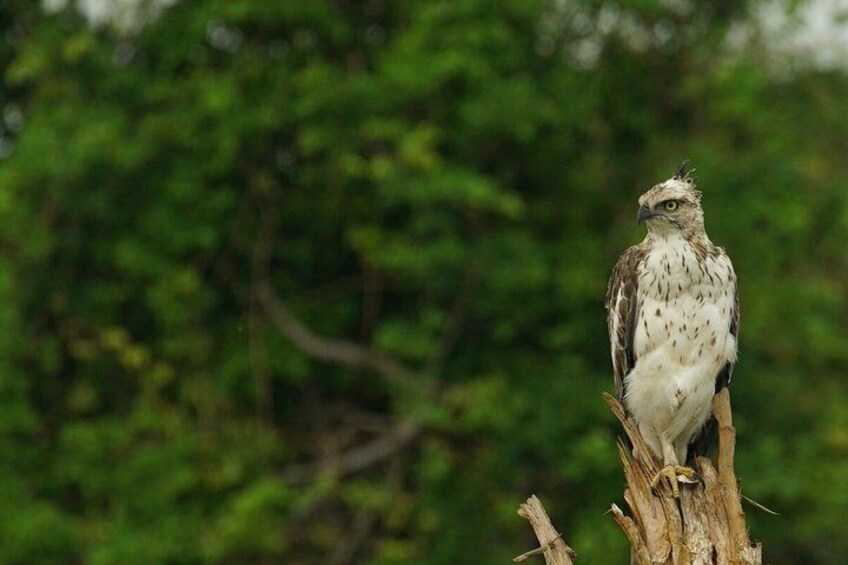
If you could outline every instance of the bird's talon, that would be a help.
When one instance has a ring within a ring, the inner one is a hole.
[[[697,483],[697,476],[695,472],[692,468],[679,465],[669,465],[662,468],[654,477],[651,482],[651,488],[656,491],[660,484],[664,480],[671,486],[673,498],[680,498],[678,483],[691,484]]]

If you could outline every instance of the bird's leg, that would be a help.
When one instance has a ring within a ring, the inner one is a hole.
[[[692,468],[680,465],[672,443],[664,433],[658,433],[657,436],[661,444],[663,455],[664,465],[662,469],[656,474],[651,483],[651,486],[655,491],[664,478],[671,487],[674,498],[680,497],[678,482],[689,483],[687,484],[695,483],[696,473]]]

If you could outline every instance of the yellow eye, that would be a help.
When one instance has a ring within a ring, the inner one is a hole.
[[[675,211],[678,207],[678,202],[674,200],[669,200],[663,203],[663,207],[666,211],[671,212]]]

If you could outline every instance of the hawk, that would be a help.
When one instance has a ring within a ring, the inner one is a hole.
[[[712,397],[729,383],[737,356],[737,339],[739,312],[736,277],[732,263],[724,249],[713,244],[706,234],[700,194],[688,172],[688,162],[684,161],[669,180],[654,186],[640,196],[637,221],[647,225],[647,234],[642,242],[625,250],[615,266],[607,288],[606,303],[614,378],[619,400],[636,423],[646,443],[664,466],[653,481],[654,488],[664,477],[671,484],[675,497],[679,493],[677,482],[693,482],[695,471],[685,466],[687,458],[704,454],[715,422],[711,410]]]

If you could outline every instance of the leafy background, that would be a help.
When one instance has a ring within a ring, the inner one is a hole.
[[[226,0],[99,2],[8,0],[0,4],[0,158],[0,563],[503,563],[534,545],[528,526],[514,514],[519,502],[537,492],[584,563],[626,563],[628,548],[605,510],[620,499],[623,483],[614,448],[616,428],[600,397],[612,388],[602,299],[616,255],[642,235],[634,220],[636,196],[689,157],[703,190],[709,233],[732,255],[741,281],[742,345],[733,388],[739,435],[738,470],[744,493],[781,513],[775,518],[748,506],[749,524],[769,563],[844,563],[848,558],[845,514],[848,509],[848,251],[848,78],[839,67],[818,65],[781,49],[758,22],[758,2],[629,0],[308,0]]]

